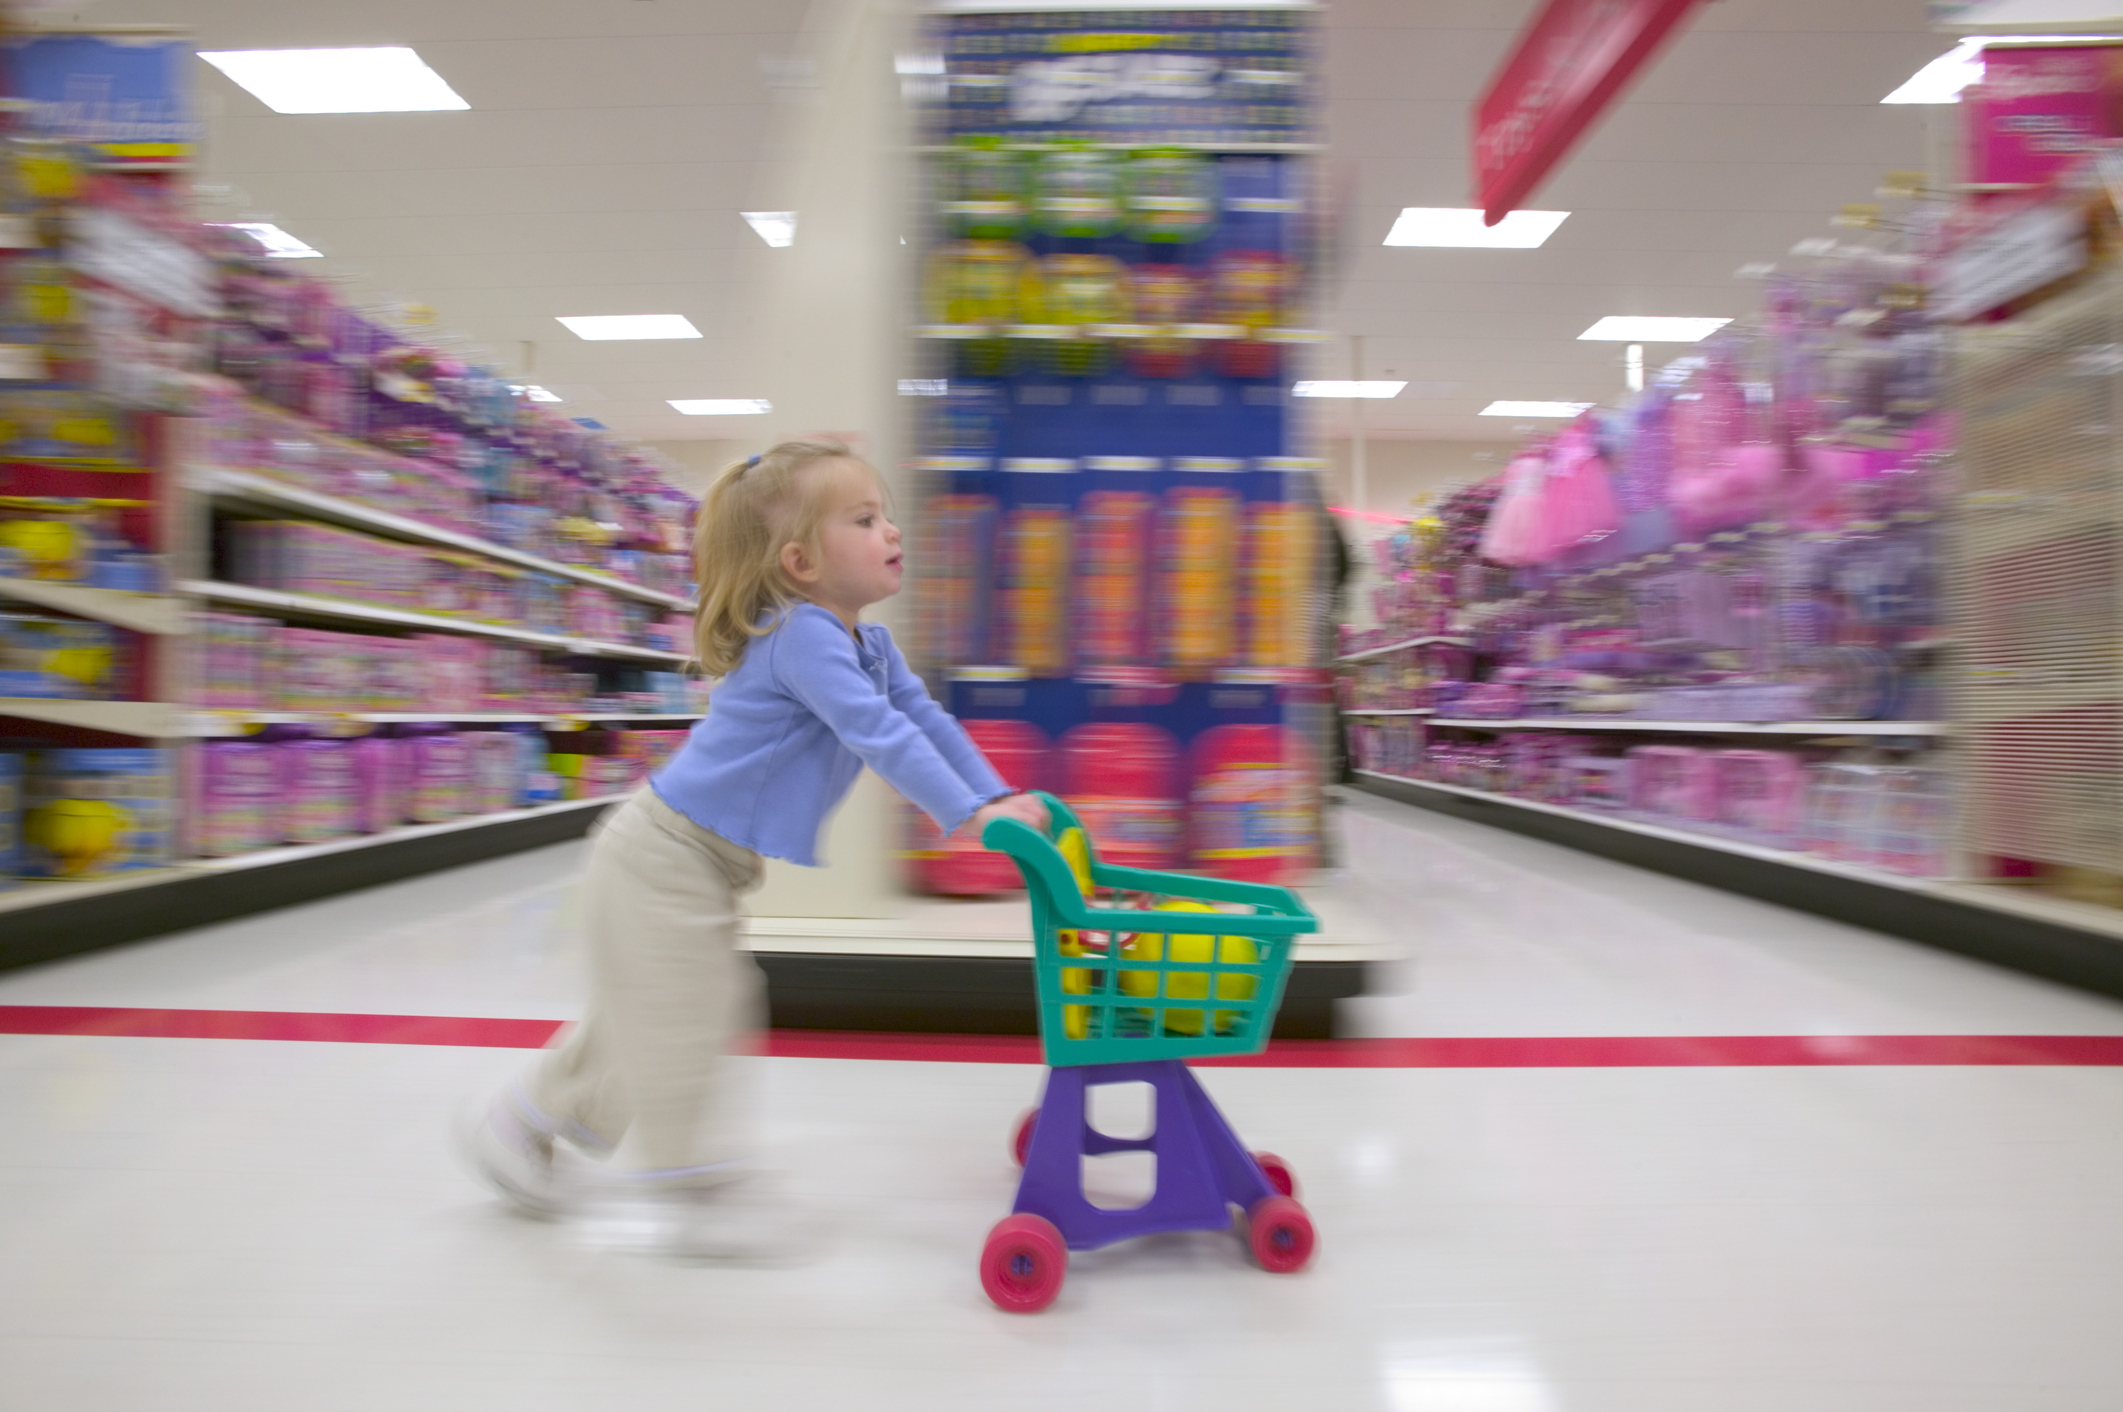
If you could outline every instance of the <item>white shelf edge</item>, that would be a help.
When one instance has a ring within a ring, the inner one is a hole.
[[[1913,892],[1937,892],[1942,896],[1955,895],[1942,891],[1943,880],[1915,878],[1797,852],[1741,842],[1713,834],[1702,833],[1446,783],[1359,769],[1357,775],[1514,807],[1673,842],[1677,842]]]
[[[1755,734],[1808,736],[1863,735],[1910,737],[1935,737],[1950,734],[1950,726],[1940,722],[1847,721],[1770,722],[1754,723],[1624,719],[1618,718],[1553,718],[1493,719],[1436,717],[1431,724],[1442,727],[1494,731],[1523,730],[1606,731],[1650,733],[1691,733],[1729,735]]]
[[[1406,649],[1430,645],[1445,645],[1470,648],[1473,639],[1461,636],[1441,635],[1427,635],[1379,647],[1367,649],[1333,658],[1335,662],[1351,662]]]
[[[1400,716],[1429,716],[1435,714],[1435,708],[1385,708],[1375,709],[1353,708],[1341,708],[1341,714],[1348,716],[1371,717]]]
[[[587,799],[563,801],[421,825],[410,825],[377,833],[337,838],[316,843],[281,846],[222,857],[187,859],[177,867],[207,873],[226,873],[286,863],[390,843],[429,838],[472,829],[602,807],[629,797],[623,793]]]
[[[0,599],[36,605],[140,632],[161,635],[180,634],[186,630],[183,599],[170,595],[99,588],[77,583],[0,576]]]
[[[195,707],[173,708],[190,717],[176,734],[207,738],[237,735],[242,724],[329,724],[341,721],[377,724],[439,722],[476,724],[600,722],[698,722],[706,713],[541,712],[525,713],[493,712],[320,711]]]
[[[566,801],[491,814],[473,816],[429,825],[414,825],[379,833],[331,840],[315,844],[286,846],[218,858],[186,858],[161,867],[80,880],[21,879],[0,892],[0,913],[28,910],[79,898],[147,888],[258,867],[264,867],[386,843],[426,837],[604,806],[628,797],[622,793],[586,800]]]
[[[212,601],[360,622],[369,622],[527,643],[577,655],[624,657],[678,664],[689,660],[686,654],[630,645],[552,635],[492,624],[211,580],[190,580],[181,585],[185,592]]]
[[[186,708],[165,703],[66,698],[0,697],[0,718],[25,720],[143,738],[165,738],[181,733],[180,720]]]
[[[204,473],[197,486],[210,494],[300,509],[350,525],[375,529],[397,537],[462,550],[571,579],[678,610],[690,610],[687,600],[583,567],[571,565],[332,496],[283,483],[252,472],[221,468]]]

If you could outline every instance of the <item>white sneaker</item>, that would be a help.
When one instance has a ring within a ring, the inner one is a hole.
[[[564,1178],[557,1158],[555,1136],[527,1118],[510,1093],[504,1092],[482,1110],[474,1108],[461,1114],[457,1126],[458,1151],[467,1165],[521,1212],[538,1219],[556,1220],[568,1215],[579,1202],[579,1183]]]

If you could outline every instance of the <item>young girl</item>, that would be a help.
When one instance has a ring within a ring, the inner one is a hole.
[[[472,1155],[487,1179],[527,1212],[555,1218],[588,1204],[589,1188],[555,1163],[556,1139],[611,1161],[601,1193],[627,1192],[667,1217],[654,1225],[675,1253],[744,1258],[771,1239],[730,1180],[747,1168],[725,1056],[734,1038],[758,1024],[763,986],[756,964],[738,950],[737,896],[758,886],[763,855],[815,867],[817,832],[866,763],[948,832],[1006,815],[1045,828],[1044,806],[1007,788],[957,723],[932,700],[883,626],[859,622],[861,610],[899,592],[903,568],[899,531],[887,517],[878,475],[838,445],[791,441],[724,471],[706,496],[696,528],[697,656],[707,674],[723,677],[708,715],[649,787],[617,807],[595,835],[581,889],[593,971],[589,1011],[561,1045],[501,1096],[471,1135]]]

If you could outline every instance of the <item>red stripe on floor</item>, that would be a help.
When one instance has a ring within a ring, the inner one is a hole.
[[[0,1034],[21,1034],[306,1041],[535,1049],[544,1046],[562,1022],[529,1019],[296,1012],[41,1006],[0,1006]]]
[[[1827,1035],[1819,1036],[1648,1036],[1404,1038],[1274,1041],[1265,1054],[1195,1061],[1207,1066],[1306,1068],[1543,1068],[1820,1066],[1881,1065],[1922,1066],[2123,1066],[2123,1036]],[[268,1040],[534,1049],[543,1046],[561,1026],[554,1020],[297,1012],[0,1005],[0,1034]],[[1023,1064],[1042,1063],[1040,1045],[1034,1037],[777,1030],[767,1036],[766,1053],[780,1057]]]

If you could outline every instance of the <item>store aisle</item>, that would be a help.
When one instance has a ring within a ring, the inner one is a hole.
[[[972,1256],[1012,1191],[1002,1138],[1038,1082],[1030,1065],[755,1058],[772,1154],[827,1232],[822,1258],[795,1270],[687,1268],[611,1255],[505,1214],[453,1166],[442,1135],[452,1108],[525,1062],[522,1051],[476,1047],[7,1034],[0,1041],[0,1301],[0,1406],[403,1409],[752,1406],[1318,1408],[1413,1412],[2108,1409],[2123,1401],[2123,1357],[2114,1348],[2123,1226],[2109,1188],[2123,1157],[2123,1068],[2085,1066],[1260,1067],[1210,1070],[1204,1079],[1248,1139],[1292,1159],[1323,1237],[1320,1261],[1296,1278],[1261,1274],[1227,1237],[1170,1237],[1076,1258],[1059,1305],[1030,1320],[995,1313],[980,1296]],[[1468,823],[1360,797],[1336,810],[1348,867],[1327,884],[1336,913],[1393,921],[1402,952],[1351,1018],[1376,1037],[2123,1035],[2123,1006]],[[0,979],[0,1007],[103,1006],[560,1019],[577,1003],[567,845]]]

